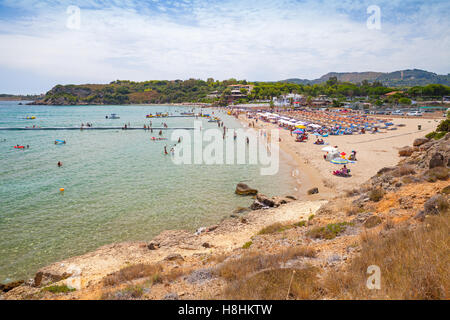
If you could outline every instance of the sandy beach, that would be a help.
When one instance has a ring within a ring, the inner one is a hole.
[[[295,142],[295,133],[292,137],[289,130],[281,129],[277,125],[261,121],[256,122],[252,119],[248,119],[244,113],[238,117],[248,126],[249,122],[255,122],[255,129],[278,129],[280,133],[280,149],[294,159],[298,170],[295,174],[299,175],[298,183],[303,191],[313,187],[319,187],[319,194],[307,197],[313,199],[326,199],[333,198],[337,192],[358,188],[364,182],[377,173],[379,169],[397,164],[400,159],[398,149],[411,144],[414,139],[419,138],[434,130],[441,119],[407,118],[393,118],[394,125],[404,124],[396,130],[381,130],[377,133],[356,134],[350,135],[330,136],[323,139],[329,146],[338,146],[339,151],[350,154],[353,149],[357,152],[357,161],[353,164],[348,164],[352,176],[348,178],[339,177],[332,174],[333,170],[341,169],[340,165],[333,164],[323,159],[325,152],[321,151],[324,145],[314,145],[316,139],[313,135],[305,142]],[[418,125],[421,125],[421,130],[418,130]]]

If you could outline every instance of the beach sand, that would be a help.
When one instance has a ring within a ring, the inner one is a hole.
[[[315,145],[316,137],[310,135],[308,142],[295,142],[295,135],[291,136],[289,130],[281,129],[276,125],[260,121],[256,124],[255,129],[279,129],[281,139],[280,148],[294,159],[302,178],[299,185],[303,186],[302,190],[314,187],[319,187],[319,194],[309,196],[308,199],[329,199],[335,197],[336,193],[357,188],[375,174],[382,168],[396,165],[400,159],[398,155],[398,149],[411,144],[414,139],[422,137],[434,130],[442,119],[404,118],[392,119],[395,125],[402,124],[406,125],[395,130],[382,130],[378,133],[374,134],[369,133],[337,136],[330,136],[322,139],[331,146],[338,146],[339,151],[350,154],[352,150],[356,151],[357,162],[346,165],[351,171],[351,177],[347,178],[335,176],[331,172],[340,169],[342,165],[333,164],[323,159],[325,152],[321,151],[324,145]],[[247,119],[246,115],[242,114],[238,117],[247,124],[255,119]],[[421,125],[421,130],[418,130],[418,125]]]

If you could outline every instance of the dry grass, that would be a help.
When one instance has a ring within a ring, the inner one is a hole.
[[[369,193],[369,199],[372,201],[376,202],[380,201],[383,197],[385,193],[384,192],[381,188],[376,188],[378,189],[372,189]]]
[[[161,265],[153,264],[138,264],[134,265],[128,266],[116,272],[110,274],[103,279],[104,286],[113,286],[137,279],[151,277],[153,282],[160,282],[162,269]]]
[[[403,227],[393,231],[384,237],[374,234],[366,234],[361,237],[362,243],[361,255],[353,259],[347,270],[342,273],[330,273],[326,276],[324,284],[328,297],[340,299],[449,299],[449,286],[450,280],[448,270],[450,262],[449,214],[427,218],[424,223],[413,230]],[[371,265],[378,265],[381,270],[381,290],[367,290],[366,283],[368,277],[367,268]]]
[[[134,285],[133,285],[120,290],[108,292],[103,293],[100,299],[103,300],[134,300],[141,299],[144,293],[144,290],[142,286]]]
[[[404,165],[400,166],[396,169],[392,171],[392,175],[396,177],[401,177],[407,175],[412,175],[416,173],[414,167],[411,165]]]
[[[258,232],[258,235],[271,234],[280,232],[284,231],[293,227],[292,225],[282,224],[277,222],[266,227],[265,227]]]
[[[426,171],[423,176],[426,181],[431,182],[435,182],[438,180],[447,180],[449,177],[449,169],[444,167],[436,167]]]
[[[225,262],[216,270],[216,274],[228,281],[234,281],[243,279],[262,270],[279,268],[281,264],[293,259],[300,257],[315,257],[316,253],[314,250],[308,247],[299,246],[297,247],[292,247],[285,250],[278,254],[266,255],[259,252],[251,251],[242,255],[236,259],[230,259]]]
[[[316,268],[309,267],[301,269],[278,269],[266,270],[256,274],[246,279],[242,279],[234,282],[227,286],[223,294],[223,298],[227,299],[246,300],[271,300],[294,299],[310,299],[319,298],[322,294],[322,290],[318,283],[317,274],[318,270]]]

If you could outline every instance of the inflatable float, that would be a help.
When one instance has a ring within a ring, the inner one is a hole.
[[[160,140],[166,140],[169,138],[163,138],[151,137],[151,140],[155,141]]]
[[[14,146],[14,148],[19,149],[23,149],[26,147],[22,146]]]

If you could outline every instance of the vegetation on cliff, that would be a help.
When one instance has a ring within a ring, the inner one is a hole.
[[[250,84],[254,86],[250,93],[245,89],[241,89],[242,95],[238,101],[243,103],[271,99],[285,94],[294,93],[300,94],[310,97],[316,97],[324,95],[336,100],[343,100],[356,97],[368,97],[370,101],[380,104],[384,102],[410,104],[411,98],[418,99],[431,98],[440,100],[443,96],[450,95],[450,87],[439,84],[432,84],[407,88],[388,97],[383,95],[398,89],[384,86],[380,81],[370,82],[366,80],[356,83],[338,81],[337,77],[331,77],[326,82],[318,84],[304,84],[281,82],[254,82],[250,83],[245,80],[230,79],[223,81],[217,81],[211,78],[206,81],[195,79],[170,81],[166,80],[156,80],[140,82],[136,82],[125,80],[119,80],[106,84],[64,85],[57,85],[45,94],[43,98],[37,100],[35,104],[65,105],[108,104],[174,103],[191,102],[226,104],[233,91],[228,85],[239,84]]]

